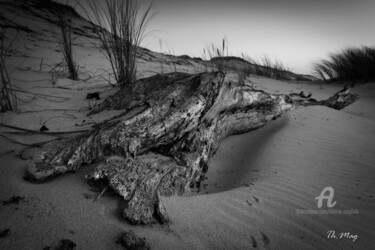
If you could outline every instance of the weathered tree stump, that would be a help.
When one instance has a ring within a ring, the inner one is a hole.
[[[275,95],[235,83],[225,81],[221,72],[192,75],[183,73],[173,73],[155,76],[137,81],[127,89],[121,89],[114,95],[108,98],[90,114],[94,114],[107,109],[125,110],[122,114],[95,126],[92,130],[83,135],[62,142],[47,144],[44,151],[35,158],[28,167],[26,176],[29,180],[42,181],[48,178],[79,169],[82,165],[97,162],[101,162],[87,178],[91,183],[105,182],[128,202],[122,215],[134,224],[159,222],[163,223],[168,221],[165,210],[160,201],[160,195],[182,194],[199,185],[207,170],[210,157],[215,153],[221,141],[227,136],[246,132],[263,126],[290,110],[303,106],[322,105],[340,110],[355,101],[358,97],[349,93],[349,88],[343,89],[327,100],[317,101],[303,94]]]

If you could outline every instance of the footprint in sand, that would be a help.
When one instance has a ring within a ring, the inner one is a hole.
[[[262,236],[262,239],[264,243],[264,246],[266,246],[270,243],[270,239],[269,238],[266,234],[261,231],[260,232]]]
[[[16,210],[27,218],[32,219],[36,216],[42,217],[42,216],[46,215],[50,216],[53,211],[57,209],[56,208],[51,202],[44,202],[40,199],[36,197],[26,197],[17,195],[13,195],[13,196],[6,200],[0,201],[0,205]]]
[[[9,233],[10,231],[9,227],[8,229],[6,229],[2,231],[0,231],[0,238],[6,237]]]
[[[260,199],[255,196],[253,196],[253,199],[258,203]]]
[[[264,242],[264,247],[265,247],[270,244],[270,240],[268,236],[264,233],[261,231],[260,231],[262,238],[263,244]],[[255,248],[257,248],[258,244],[256,240],[252,235],[251,237],[252,243],[252,247]]]
[[[252,246],[253,248],[257,248],[257,242],[253,236],[251,236],[252,242]]]

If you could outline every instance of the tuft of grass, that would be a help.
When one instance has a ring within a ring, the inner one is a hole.
[[[6,41],[9,36],[8,32],[6,27],[0,27],[0,74],[1,80],[0,85],[0,112],[12,111],[16,109],[17,105],[17,100],[13,90],[8,71],[6,65],[6,59],[11,48],[18,36],[18,32],[11,40]]]
[[[228,71],[228,64],[226,59],[224,58],[229,56],[228,41],[228,40],[225,36],[222,40],[222,42],[221,46],[218,46],[214,44],[211,44],[211,46],[207,46],[203,51],[203,58],[205,58],[205,60],[209,60],[212,64],[214,72],[216,70],[225,73],[229,72]]]
[[[353,47],[344,49],[337,53],[331,53],[328,59],[324,59],[318,62],[313,65],[313,74],[317,77],[327,82],[334,81],[341,81],[354,83],[361,82],[366,82],[375,80],[375,48],[368,47],[364,46],[365,47],[357,48]]]
[[[63,54],[64,59],[67,65],[69,73],[69,78],[73,80],[78,80],[78,66],[75,62],[73,58],[73,41],[72,30],[71,15],[69,12],[61,11],[56,11],[56,14],[58,18],[58,24],[61,31],[61,36],[58,43]],[[68,0],[65,3],[66,6],[68,4]]]
[[[273,72],[273,77],[278,80],[288,80],[289,78],[288,76],[289,68],[285,66],[285,65],[282,61],[276,60],[275,61],[272,66]]]
[[[101,0],[88,0],[88,8],[81,7],[87,19],[91,22],[94,33],[101,43],[100,49],[109,61],[117,84],[123,87],[135,81],[137,72],[136,63],[138,48],[144,36],[145,30],[152,16],[151,12],[152,8],[152,1],[148,4],[144,5],[142,0]]]
[[[255,59],[243,53],[242,54],[242,58],[246,61],[253,65],[251,68],[247,69],[247,73],[254,74],[267,77],[269,78],[273,78],[279,80],[289,80],[290,69],[281,61],[276,59],[274,61],[268,56],[264,54],[260,59]]]

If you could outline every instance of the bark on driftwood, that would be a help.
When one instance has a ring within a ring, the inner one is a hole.
[[[105,182],[128,202],[122,215],[134,224],[143,224],[168,221],[166,212],[160,201],[160,195],[182,194],[199,185],[207,170],[210,157],[215,153],[221,141],[229,135],[246,132],[260,127],[275,119],[287,111],[303,106],[322,105],[337,109],[341,109],[355,101],[358,97],[349,93],[349,88],[345,88],[327,100],[317,101],[303,94],[275,95],[235,83],[225,81],[221,72],[192,75],[183,73],[175,73],[155,76],[137,81],[127,89],[123,89],[105,100],[92,114],[108,109],[116,109],[125,110],[122,114],[96,126],[86,134],[61,142],[46,145],[45,150],[34,159],[28,167],[26,176],[29,180],[42,181],[48,178],[79,169],[82,165],[97,162],[101,162],[87,178],[91,182],[96,183]]]

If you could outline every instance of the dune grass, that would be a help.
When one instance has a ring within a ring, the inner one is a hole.
[[[290,69],[281,61],[276,59],[272,60],[269,56],[264,54],[260,59],[255,59],[251,57],[244,53],[242,53],[241,58],[253,65],[251,68],[247,69],[248,73],[275,79],[280,80],[289,80],[289,75]]]
[[[73,80],[78,80],[78,66],[74,60],[73,55],[73,46],[72,25],[71,20],[70,13],[63,11],[59,12],[56,12],[58,19],[58,24],[61,32],[61,36],[59,39],[58,43],[62,52],[65,62],[66,62],[69,73],[69,78]],[[66,1],[65,5],[67,5],[69,1]]]
[[[315,76],[327,82],[336,81],[341,81],[353,83],[366,82],[375,80],[375,48],[368,47],[364,47],[358,48],[353,47],[351,48],[347,48],[337,53],[331,53],[328,59],[324,59],[318,62],[313,65],[313,72]]]
[[[122,87],[127,85],[136,80],[136,75],[137,71],[136,64],[138,48],[142,40],[146,28],[152,16],[152,1],[148,4],[144,4],[144,1],[140,0],[135,1],[131,0],[89,0],[87,9],[81,5],[86,17],[93,25],[94,33],[101,43],[101,50],[110,63],[116,83]]]
[[[205,60],[210,61],[212,64],[214,72],[216,70],[225,73],[229,72],[228,71],[228,64],[224,57],[229,57],[228,40],[225,36],[222,40],[222,42],[221,46],[219,46],[213,43],[209,46],[203,49],[203,58],[205,58]]]
[[[18,33],[12,38],[14,39],[9,39],[9,35],[7,27],[0,27],[0,75],[1,79],[0,84],[0,112],[12,111],[16,109],[17,105],[17,100],[13,90],[8,71],[6,65],[6,60],[9,52],[14,42],[18,38]]]
[[[203,51],[203,56],[204,60],[211,62],[213,70],[217,70],[226,73],[230,70],[235,71],[241,74],[246,76],[250,74],[254,74],[271,78],[282,80],[287,80],[289,70],[284,63],[279,60],[272,60],[269,56],[265,55],[259,60],[257,60],[243,53],[241,58],[237,57],[229,56],[228,41],[227,37],[223,37],[221,46],[216,45],[212,43],[211,45],[206,47]],[[236,60],[242,59],[246,62],[253,65],[243,66],[239,68],[231,63],[232,58],[238,59]]]

